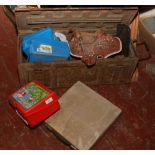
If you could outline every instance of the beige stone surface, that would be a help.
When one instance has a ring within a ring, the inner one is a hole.
[[[48,118],[45,122],[50,128],[54,130],[58,133],[64,138],[72,144],[75,148],[80,149],[90,149],[97,140],[106,130],[113,122],[118,116],[121,112],[121,110],[109,101],[100,95],[84,84],[79,81],[73,85],[59,100],[59,101],[61,108],[57,113]]]

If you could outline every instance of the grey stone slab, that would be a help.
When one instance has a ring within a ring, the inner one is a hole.
[[[73,85],[59,100],[59,101],[61,108],[57,113],[48,118],[45,122],[47,125],[49,127],[55,131],[65,139],[73,146],[78,149],[90,149],[98,139],[107,129],[113,122],[118,116],[121,112],[121,110],[109,101],[100,95],[84,84],[79,81]]]

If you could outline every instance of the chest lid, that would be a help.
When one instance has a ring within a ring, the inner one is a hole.
[[[106,7],[98,6],[100,7],[94,6],[89,7],[84,6],[64,7],[60,7],[52,6],[48,8],[47,8],[19,9],[15,9],[15,12],[17,27],[19,35],[27,34],[42,28],[45,27],[50,26],[55,30],[64,32],[69,30],[71,28],[77,28],[83,30],[93,31],[99,28],[105,28],[106,32],[113,33],[114,33],[116,29],[116,25],[119,23],[123,23],[129,25],[132,21],[136,15],[138,11],[137,7]]]

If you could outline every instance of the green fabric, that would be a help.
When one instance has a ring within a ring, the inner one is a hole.
[[[17,5],[6,5],[6,7],[12,10],[14,10]]]

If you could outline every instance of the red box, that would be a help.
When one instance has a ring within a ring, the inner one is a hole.
[[[16,110],[16,111],[19,116],[25,123],[31,127],[33,127],[39,123],[44,120],[48,117],[53,114],[58,110],[60,109],[57,96],[55,92],[51,90],[37,81],[34,80],[29,83],[25,85],[19,89],[14,93],[10,96],[9,100],[11,104]]]

